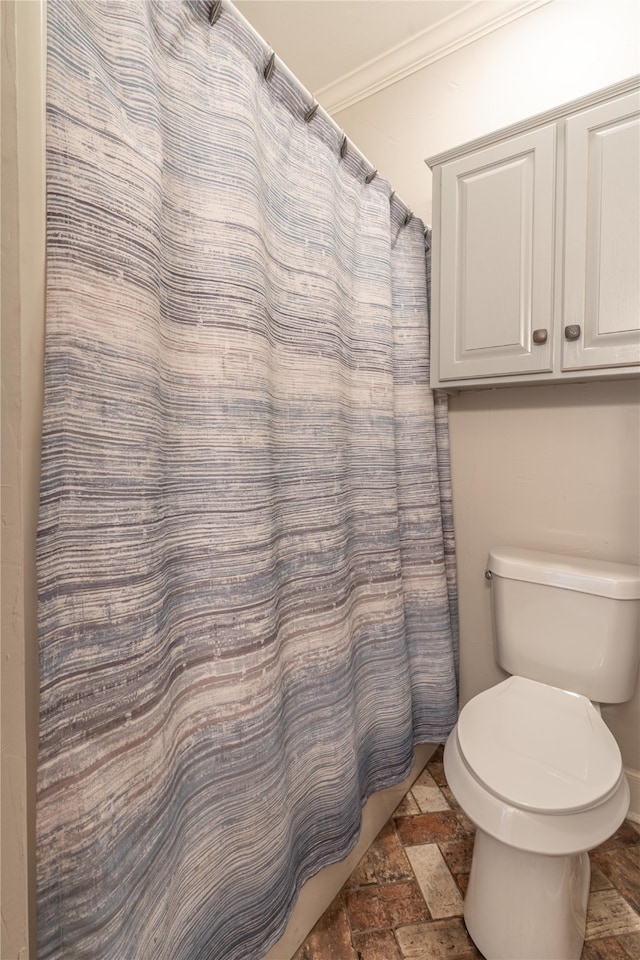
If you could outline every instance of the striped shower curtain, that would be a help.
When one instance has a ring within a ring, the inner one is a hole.
[[[261,957],[280,935],[302,883],[320,868],[345,856],[357,838],[364,799],[408,774],[416,741],[443,741],[456,719],[455,606],[445,403],[428,390],[427,293],[423,228],[348,146],[321,110],[310,118],[303,93],[281,68],[264,72],[269,52],[228,4],[211,24],[209,2],[53,1],[48,4],[47,242],[48,268],[45,405],[38,559],[41,695],[37,816],[39,960],[234,960]]]

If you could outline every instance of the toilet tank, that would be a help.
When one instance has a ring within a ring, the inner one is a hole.
[[[507,672],[580,693],[594,701],[606,703],[624,702],[632,697],[636,686],[640,653],[640,568],[624,564],[593,560],[509,547],[497,547],[490,551],[487,568],[491,581],[496,661]]]

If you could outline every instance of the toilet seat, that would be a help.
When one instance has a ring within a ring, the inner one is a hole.
[[[589,700],[584,696],[521,677],[514,676],[478,695],[463,708],[456,729],[460,755],[473,776],[496,797],[517,808],[541,814],[567,814],[584,810],[604,802],[619,788],[622,772],[622,759],[616,741]]]

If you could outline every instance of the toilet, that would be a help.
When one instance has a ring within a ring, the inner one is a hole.
[[[509,547],[491,549],[485,575],[491,584],[496,662],[511,676],[467,702],[445,746],[444,765],[447,782],[462,809],[477,828],[463,917],[470,935],[487,960],[580,960],[584,939],[590,876],[588,851],[611,837],[628,813],[630,795],[618,745],[601,717],[599,703],[621,703],[634,696],[640,656],[640,568]]]

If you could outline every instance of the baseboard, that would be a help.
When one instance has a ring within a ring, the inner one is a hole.
[[[284,934],[265,956],[263,960],[289,960],[320,918],[353,871],[355,867],[429,760],[436,748],[434,744],[423,744],[416,747],[414,752],[415,760],[411,773],[405,780],[395,786],[372,795],[363,809],[361,833],[357,844],[347,858],[322,870],[303,886]]]
[[[634,822],[640,824],[640,771],[625,767],[625,773],[629,784],[631,796],[628,818]]]

